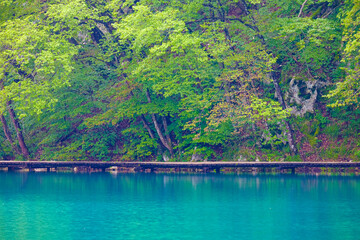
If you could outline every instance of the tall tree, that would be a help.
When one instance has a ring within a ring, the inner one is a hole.
[[[9,19],[3,22],[0,27],[0,78],[3,79],[3,87],[0,91],[1,96],[0,111],[3,115],[7,107],[16,132],[23,156],[27,158],[29,154],[15,111],[19,111],[18,117],[22,118],[28,114],[40,114],[44,108],[51,108],[57,100],[52,97],[51,92],[54,89],[66,85],[68,80],[67,76],[72,70],[72,58],[77,51],[75,46],[69,42],[66,35],[60,34],[52,22],[51,16],[42,13],[42,5],[36,2],[28,2],[32,6],[31,11],[24,11],[24,15],[14,19]],[[16,105],[10,104],[10,102],[16,102]]]
[[[343,68],[346,74],[345,78],[341,81],[336,83],[336,88],[333,90],[326,96],[335,100],[330,106],[334,107],[355,104],[357,104],[359,99],[360,83],[360,66],[359,62],[360,58],[360,32],[359,28],[360,22],[360,0],[355,0],[353,1],[345,1],[344,5],[339,15],[343,29],[343,33],[342,42],[344,46],[343,51],[343,57],[342,61],[344,65]]]

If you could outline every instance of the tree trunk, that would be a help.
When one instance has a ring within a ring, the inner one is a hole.
[[[173,157],[173,152],[172,143],[168,129],[168,127],[166,119],[163,115],[162,118],[165,134],[166,138],[170,148],[172,149],[170,150],[169,150],[172,157]]]
[[[172,158],[174,155],[173,150],[171,144],[171,139],[169,143],[165,138],[157,121],[155,114],[151,114],[151,117],[154,124],[156,130],[162,143],[169,151]],[[146,95],[149,103],[151,103],[151,100],[150,95],[148,89],[146,91]]]
[[[18,147],[14,142],[13,140],[10,132],[5,118],[4,115],[0,115],[0,117],[3,127],[4,133],[11,146],[11,147],[15,154],[20,155],[21,155],[21,153]]]
[[[173,150],[171,146],[167,141],[164,136],[156,119],[156,118],[155,114],[151,114],[152,119],[155,126],[155,128],[163,145],[168,149],[171,155],[172,157],[173,155]]]
[[[149,125],[149,124],[146,120],[144,115],[142,113],[140,116],[140,120],[141,120],[145,128],[148,132],[151,138],[151,139],[155,139],[156,141],[158,144],[158,154],[162,155],[163,153],[163,149],[161,143],[159,143],[158,142],[155,138],[155,136]],[[130,94],[133,98],[134,96],[134,95],[132,91],[130,91]],[[126,82],[127,85],[130,89],[130,86],[128,82]],[[149,95],[148,100],[150,99],[151,102],[151,100]],[[147,95],[148,97],[148,93],[147,91]]]
[[[17,118],[16,117],[15,113],[11,106],[10,107],[10,102],[8,102],[10,118],[11,118],[13,124],[17,134],[17,136],[21,150],[23,156],[27,159],[29,158],[29,152],[24,140],[21,128]]]
[[[287,131],[286,134],[288,139],[291,155],[296,155],[298,152],[296,145],[294,140],[293,131],[289,122],[290,121],[284,120]],[[272,78],[276,94],[279,102],[281,106],[285,111],[286,107],[286,106],[282,96],[281,89],[277,80],[276,75],[275,77],[273,72],[273,76]]]
[[[284,120],[286,127],[287,131],[286,134],[288,139],[291,155],[296,155],[298,152],[294,139],[293,135],[293,131],[289,122],[285,120]],[[242,3],[244,7],[247,16],[248,15],[249,15],[252,21],[253,25],[252,29],[258,33],[257,37],[260,39],[261,43],[265,46],[267,46],[264,36],[260,33],[259,29],[256,24],[255,19],[250,14],[250,13],[247,8],[246,1],[242,0]],[[272,74],[272,78],[275,90],[278,100],[280,104],[285,111],[286,107],[286,106],[282,96],[281,89],[278,82],[274,72],[273,70]],[[251,26],[246,24],[245,24],[247,26]]]
[[[163,150],[160,142],[160,145],[157,140],[155,138],[154,134],[144,116],[144,115],[141,114],[140,118],[144,126],[148,132],[151,138],[151,139],[155,139],[158,144],[158,154],[162,156],[163,154]]]
[[[155,139],[154,135],[148,123],[143,115],[141,115],[140,118],[144,126],[147,130],[151,138],[151,139]]]

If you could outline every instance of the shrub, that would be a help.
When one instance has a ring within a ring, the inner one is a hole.
[[[285,160],[285,161],[290,162],[301,162],[302,160],[300,156],[301,155],[296,155],[292,156],[290,155],[286,157]]]

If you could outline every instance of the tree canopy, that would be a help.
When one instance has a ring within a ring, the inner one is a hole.
[[[65,160],[157,160],[161,161],[202,160],[254,160],[258,158],[265,160],[292,160],[312,158],[334,158],[334,153],[328,153],[327,144],[343,135],[340,148],[346,149],[352,158],[360,156],[357,144],[359,80],[359,1],[339,0],[272,1],[252,0],[171,0],[52,0],[48,1],[28,0],[7,0],[0,2],[0,111],[3,128],[1,147],[2,157]],[[333,130],[339,120],[343,125],[338,126],[339,137],[334,135]],[[345,127],[350,125],[357,130],[347,134]]]

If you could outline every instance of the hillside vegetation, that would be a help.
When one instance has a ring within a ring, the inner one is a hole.
[[[360,160],[360,110],[358,106],[360,83],[360,0],[1,0],[0,5],[0,114],[2,129],[0,133],[0,159],[10,159],[127,161],[131,160],[184,161],[301,161]]]

